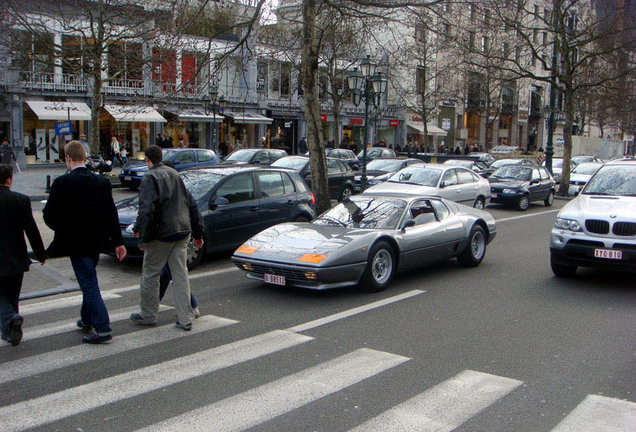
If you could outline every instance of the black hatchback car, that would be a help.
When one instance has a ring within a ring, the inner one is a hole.
[[[204,244],[202,250],[196,250],[191,242],[188,251],[188,265],[191,267],[199,263],[206,253],[233,249],[239,246],[250,237],[271,226],[287,221],[310,221],[315,217],[314,196],[298,173],[289,170],[264,167],[232,166],[184,171],[179,174],[196,201],[204,222]],[[136,220],[138,209],[138,196],[121,201],[116,204],[124,242],[130,257],[139,257],[143,255],[132,232],[132,225]]]
[[[351,169],[355,171],[360,169],[360,160],[352,150],[339,148],[340,149],[326,149],[325,152],[326,156],[328,157],[340,159],[347,163]]]
[[[340,201],[351,196],[354,190],[354,174],[350,167],[341,159],[326,158],[328,182],[330,197],[332,199]],[[309,187],[311,187],[311,180],[310,161],[309,157],[303,156],[288,156],[278,160],[271,165],[272,167],[287,168],[297,171],[306,182]]]
[[[521,211],[527,210],[531,201],[537,201],[542,200],[546,206],[552,206],[555,193],[555,182],[547,170],[544,167],[516,165],[506,165],[499,168],[488,178],[491,188],[491,203],[498,203],[512,205]]]

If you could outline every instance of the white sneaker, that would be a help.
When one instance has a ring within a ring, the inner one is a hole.
[[[198,307],[194,308],[193,309],[195,319],[200,317],[201,316],[200,311]]]

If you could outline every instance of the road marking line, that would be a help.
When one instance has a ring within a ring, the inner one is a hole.
[[[234,320],[209,315],[205,315],[196,320],[191,331],[187,332],[175,328],[174,324],[155,327],[118,336],[115,336],[113,343],[96,346],[84,344],[4,363],[0,369],[0,383],[4,383],[97,359],[131,350],[145,347],[227,326],[239,322]]]
[[[540,215],[544,215],[552,213],[558,212],[561,210],[559,209],[553,209],[555,210],[551,210],[538,213],[529,214],[501,219],[496,219],[495,222],[502,222],[521,219],[532,217]]]
[[[57,309],[61,309],[79,305],[81,305],[83,297],[82,295],[75,295],[67,297],[33,303],[24,305],[20,304],[20,314],[24,316],[51,311]],[[109,300],[117,298],[121,298],[121,296],[113,292],[104,292],[101,297],[105,300]]]
[[[24,430],[36,427],[91,410],[112,403],[137,396],[261,357],[313,340],[313,338],[291,332],[278,330],[238,341],[154,365],[132,371],[5,407],[0,409],[0,416],[3,420],[3,431],[7,432]]]
[[[392,432],[396,431],[405,432],[448,432],[457,428],[469,419],[521,385],[521,381],[474,371],[466,370],[445,381],[377,416],[351,430],[351,432]]]
[[[369,349],[359,349],[353,352],[261,386],[147,427],[140,431],[157,432],[163,431],[172,432],[180,430],[214,432],[242,431],[267,421],[334,393],[410,360],[405,357]]]
[[[552,430],[552,432],[622,432],[633,431],[636,426],[636,403],[595,395],[588,395],[571,413]]]
[[[409,298],[425,293],[427,291],[417,290],[413,290],[406,293],[402,294],[354,308],[338,313],[289,328],[287,330],[295,332],[302,332],[317,327],[358,314],[400,301]]]
[[[32,327],[23,327],[24,331],[23,341],[36,339],[57,334],[69,332],[79,331],[79,329],[76,325],[76,319],[64,320]],[[113,313],[109,313],[109,318],[111,323],[125,320],[129,318],[130,314],[139,311],[139,307],[137,306],[116,310]],[[164,311],[174,309],[172,306],[160,305],[159,311]]]
[[[199,278],[227,273],[234,271],[240,271],[237,267],[233,266],[234,267],[228,267],[195,274],[189,274],[189,278],[190,280]],[[120,294],[132,291],[139,290],[140,286],[139,284],[129,286],[120,288],[116,288],[106,291],[115,293]]]

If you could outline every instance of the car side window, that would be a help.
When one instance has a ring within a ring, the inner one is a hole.
[[[204,150],[197,150],[196,153],[197,153],[198,161],[201,162],[207,162],[213,160],[213,156],[212,152]]]
[[[281,173],[277,172],[261,172],[257,174],[259,179],[260,188],[262,197],[272,197],[284,195],[285,191],[282,178]]]
[[[287,155],[284,152],[280,151],[278,152],[274,152],[269,154],[271,161],[272,162],[273,162]]]
[[[268,153],[264,151],[258,151],[253,160],[255,164],[256,163],[267,164],[270,162],[270,158]]]
[[[487,168],[486,164],[480,161],[476,161],[475,164],[476,167],[480,169],[487,169]]]
[[[450,211],[446,205],[440,200],[437,200],[433,199],[430,201],[433,208],[434,208],[438,218],[440,221],[446,219],[449,215],[450,217]]]
[[[463,184],[472,183],[476,181],[472,174],[468,171],[463,169],[457,169],[457,173],[458,179],[460,184]]]
[[[251,200],[255,198],[254,182],[251,174],[241,174],[227,180],[219,189],[216,194],[218,198],[224,198],[228,200],[230,204]]]
[[[549,174],[545,168],[540,167],[539,170],[541,180],[546,180],[550,178],[549,175]]]
[[[435,212],[433,208],[428,200],[419,200],[412,203],[410,211],[411,217],[415,222],[416,226],[423,225],[436,221]]]
[[[193,163],[195,162],[195,158],[194,151],[182,151],[184,152],[179,152],[176,156],[175,161],[183,164],[188,163]]]
[[[282,178],[283,182],[284,192],[286,194],[295,193],[296,191],[296,187],[295,189],[294,183],[290,177],[287,173],[281,173]]]
[[[442,179],[442,183],[446,186],[456,185],[458,182],[456,174],[455,169],[450,169],[452,170],[447,170],[444,174]]]
[[[333,159],[329,159],[328,161],[327,159],[327,172],[330,173],[337,173],[341,171],[340,166],[338,163],[338,161]]]
[[[541,179],[541,177],[539,173],[539,170],[535,168],[535,169],[532,170],[532,180],[537,180],[537,181]]]

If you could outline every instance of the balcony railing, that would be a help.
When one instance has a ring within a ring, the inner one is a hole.
[[[85,77],[78,75],[62,74],[35,72],[20,72],[18,80],[21,87],[31,90],[38,90],[40,91],[47,90],[73,92],[85,92],[87,89],[87,83]]]

